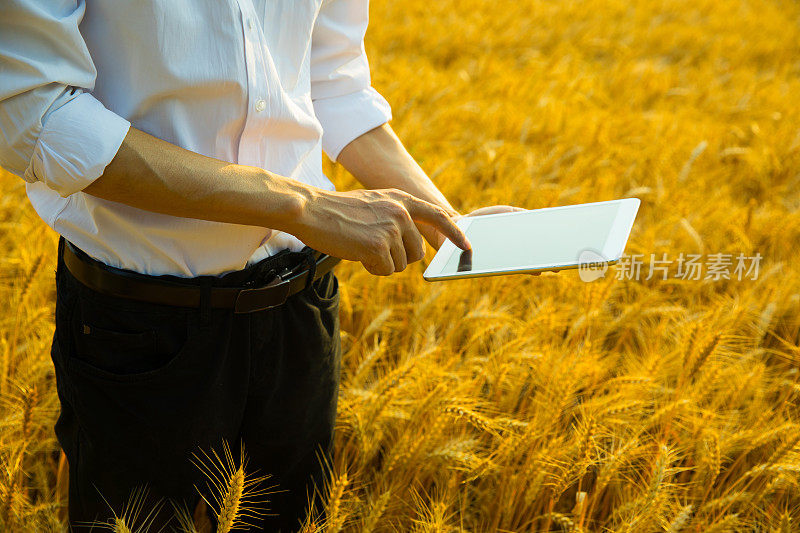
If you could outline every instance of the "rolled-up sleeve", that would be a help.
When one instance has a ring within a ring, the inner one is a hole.
[[[0,25],[0,165],[29,182],[41,181],[64,197],[83,189],[100,176],[116,154],[130,126],[129,122],[108,109],[91,94],[97,72],[78,28],[86,7],[82,0],[4,0]]]
[[[341,150],[354,139],[366,132],[391,120],[391,109],[387,101],[372,87],[368,62],[364,46],[364,40],[369,18],[369,0],[324,0],[313,31],[311,47],[311,94],[315,113],[323,128],[322,145],[329,158],[336,160]]]

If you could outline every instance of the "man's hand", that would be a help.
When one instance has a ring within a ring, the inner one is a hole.
[[[451,219],[455,221],[464,216],[476,216],[502,213],[520,211],[525,211],[525,209],[506,205],[495,205],[481,208],[475,210],[466,215],[460,215],[456,213],[451,214]],[[439,231],[434,227],[424,222],[418,223],[420,232],[434,249],[438,250],[448,236]]]
[[[366,187],[373,189],[395,188],[405,191],[442,209],[454,221],[462,217],[451,205],[404,147],[388,123],[365,133],[348,144],[339,154],[337,162],[341,164],[360,182]],[[449,235],[425,220],[415,220],[418,231],[437,250]],[[465,216],[471,216],[522,210],[512,206],[498,205],[478,209]]]
[[[424,224],[450,239],[462,249],[469,249],[470,245],[465,235],[445,209],[396,189],[362,190],[340,192],[315,189],[307,200],[300,216],[290,231],[310,247],[340,258],[361,262],[370,273],[377,275],[387,275],[405,270],[407,264],[420,260],[425,254],[424,242],[416,224]]]

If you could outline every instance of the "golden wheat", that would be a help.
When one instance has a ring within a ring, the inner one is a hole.
[[[612,267],[604,278],[586,285],[573,273],[425,283],[420,263],[388,278],[374,278],[354,263],[339,266],[343,362],[332,484],[322,488],[331,529],[346,531],[737,531],[793,531],[800,519],[800,148],[800,5],[790,0],[624,2],[620,0],[581,2],[455,0],[392,2],[373,0],[367,44],[375,85],[393,105],[393,125],[410,150],[460,212],[499,202],[534,208],[638,195],[643,202],[627,253],[644,255],[640,279],[627,279]],[[65,465],[52,432],[59,408],[49,351],[53,330],[55,235],[28,206],[22,179],[0,172],[0,301],[7,311],[0,314],[0,531],[57,532],[65,519]],[[757,279],[679,279],[679,256],[720,254],[762,256]],[[228,524],[255,520],[262,510],[245,516],[232,505],[246,467],[210,453],[199,462],[211,463],[212,509]],[[142,531],[142,520],[115,509],[104,524]],[[342,168],[327,161],[325,169],[341,189],[358,186]],[[672,260],[665,277],[649,267],[665,256]],[[248,507],[260,509],[268,494],[250,495]],[[192,532],[191,515],[183,511],[183,528]],[[306,531],[326,529],[309,518]]]
[[[265,485],[268,475],[253,475],[247,471],[247,458],[243,445],[240,445],[238,459],[234,457],[227,442],[223,440],[221,457],[215,448],[210,451],[200,449],[193,454],[192,463],[206,476],[207,487],[195,487],[200,494],[202,499],[213,511],[218,533],[226,533],[238,529],[245,529],[258,523],[267,513],[268,499],[273,488]],[[184,515],[183,524],[187,522]]]

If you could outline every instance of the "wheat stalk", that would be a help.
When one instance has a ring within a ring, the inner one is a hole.
[[[242,467],[240,466],[233,475],[229,478],[226,491],[222,499],[221,506],[217,515],[218,533],[227,533],[233,529],[238,523],[240,519],[240,514],[239,516],[242,495],[244,490],[244,472]]]
[[[362,523],[361,530],[364,533],[368,533],[375,531],[382,516],[387,507],[392,495],[391,491],[387,491],[383,493],[364,510],[365,517]]]
[[[132,530],[128,527],[124,518],[122,517],[117,517],[113,519],[113,529],[114,533],[132,533]]]
[[[254,527],[266,514],[267,497],[275,487],[266,487],[264,483],[269,475],[252,475],[247,473],[248,460],[242,443],[240,447],[239,460],[235,460],[227,442],[223,441],[222,446],[223,454],[221,458],[214,448],[211,453],[201,449],[193,453],[192,462],[206,478],[208,491],[195,487],[205,502],[215,513],[218,533],[228,533],[229,531]]]
[[[331,485],[329,493],[329,498],[326,513],[326,518],[327,524],[326,531],[332,533],[340,532],[346,518],[346,513],[343,513],[341,507],[343,493],[349,482],[346,471],[336,478]]]
[[[678,533],[684,530],[690,521],[692,517],[694,506],[693,504],[689,504],[682,507],[675,517],[670,523],[667,528],[667,533]]]

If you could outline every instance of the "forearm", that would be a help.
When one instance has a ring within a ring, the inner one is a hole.
[[[402,190],[419,198],[443,208],[452,215],[458,214],[448,201],[404,147],[397,135],[387,123],[364,134],[352,141],[340,152],[337,162],[343,165],[364,187],[372,189],[391,188]]]
[[[371,273],[385,275],[404,269],[408,261],[417,261],[425,254],[422,239],[414,227],[415,221],[433,226],[463,248],[469,246],[464,234],[441,208],[400,191],[361,190],[341,192],[324,190],[253,167],[233,164],[196,154],[131,128],[116,155],[101,176],[83,189],[85,193],[145,210],[181,217],[266,227],[288,232],[313,248],[336,257],[362,262]]]
[[[282,230],[287,229],[298,216],[308,195],[309,187],[297,181],[271,173],[259,168],[233,164],[198,154],[151,136],[139,130],[131,128],[113,160],[106,168],[102,176],[83,189],[85,193],[145,210],[181,217],[267,227]]]

